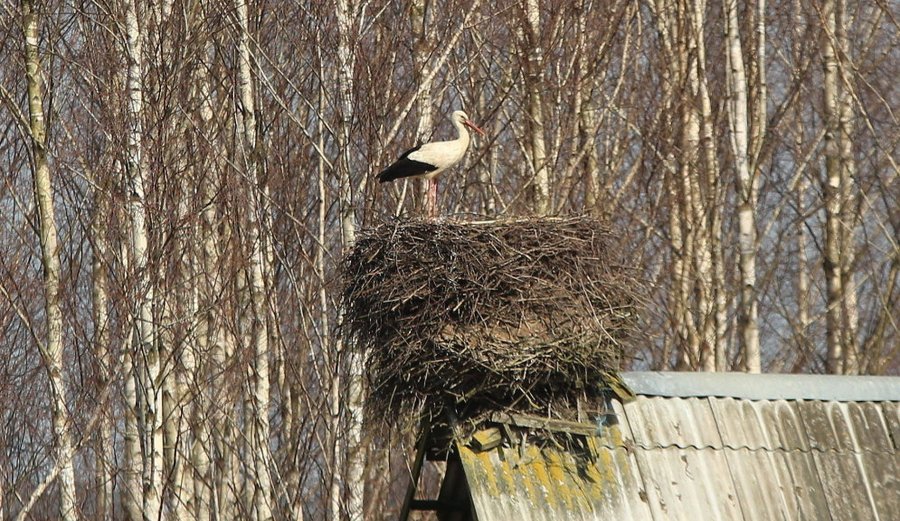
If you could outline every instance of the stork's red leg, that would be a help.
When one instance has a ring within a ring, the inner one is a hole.
[[[424,213],[428,218],[433,219],[437,217],[437,178],[424,179],[426,184],[424,207]]]

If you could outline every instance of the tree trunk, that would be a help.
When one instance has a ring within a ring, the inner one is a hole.
[[[586,152],[582,161],[584,188],[584,208],[586,212],[598,216],[604,212],[600,205],[603,200],[600,176],[600,164],[595,143],[597,126],[596,107],[593,97],[595,81],[587,65],[590,53],[587,46],[587,13],[589,6],[587,0],[581,0],[578,7],[576,45],[574,51],[576,55],[576,91],[573,97],[577,100],[575,113],[577,141],[585,148]]]
[[[798,357],[805,362],[806,357],[814,350],[809,340],[810,310],[810,286],[809,263],[807,251],[808,243],[806,223],[801,219],[795,226],[797,257],[797,270],[796,289],[797,311],[796,340]],[[801,179],[798,183],[796,191],[797,207],[802,210],[805,206],[804,202],[806,198],[807,184],[806,179]]]
[[[334,339],[331,334],[329,297],[326,285],[326,269],[325,264],[328,253],[326,243],[326,236],[328,224],[328,199],[325,157],[320,153],[318,161],[318,185],[319,199],[318,203],[317,244],[315,262],[315,270],[319,285],[318,298],[321,327],[319,346],[323,356],[324,371],[318,371],[320,385],[324,390],[334,383],[325,381],[321,374],[330,376],[335,366],[332,361]],[[330,480],[323,478],[322,482],[330,484],[326,493],[328,497],[329,519],[339,519],[340,506],[338,500],[340,496],[335,475],[337,447],[338,418],[330,403],[324,414],[326,418],[326,430],[324,447],[325,459],[332,469]],[[324,150],[325,130],[324,122],[320,119],[317,126],[320,151]],[[320,112],[324,112],[326,101],[325,85],[320,85],[318,101]]]
[[[54,454],[55,464],[60,470],[58,478],[59,488],[58,518],[67,521],[78,519],[70,419],[66,403],[69,391],[65,375],[63,344],[63,324],[60,297],[60,272],[59,247],[48,158],[39,49],[39,14],[32,0],[24,0],[22,5],[29,115],[34,191],[39,219],[39,234],[45,303],[46,343],[38,348],[49,379],[51,415],[55,446]]]
[[[353,50],[351,44],[351,32],[353,25],[353,6],[351,0],[338,0],[336,13],[339,32],[338,47],[338,83],[341,119],[338,131],[338,145],[340,156],[338,162],[338,170],[340,189],[340,205],[342,240],[345,249],[350,248],[355,241],[356,225],[356,213],[354,191],[352,185],[350,139],[352,130],[354,77],[353,72],[354,65]]]
[[[238,26],[238,97],[240,102],[239,119],[243,124],[239,130],[242,134],[240,154],[247,177],[245,196],[250,206],[248,214],[247,234],[249,261],[246,290],[249,294],[250,310],[250,340],[253,351],[253,357],[250,372],[251,394],[246,419],[251,425],[251,437],[248,441],[251,450],[253,481],[248,486],[248,492],[252,498],[251,511],[253,520],[266,521],[272,519],[272,487],[269,470],[270,453],[269,448],[270,431],[269,416],[270,383],[269,374],[269,348],[268,313],[266,303],[265,263],[266,259],[262,226],[265,219],[265,203],[260,173],[263,167],[257,133],[248,8],[245,0],[235,0]]]
[[[528,55],[526,82],[528,97],[527,104],[530,127],[529,129],[531,164],[534,176],[532,190],[532,211],[539,216],[547,215],[550,210],[550,191],[545,138],[544,133],[544,116],[542,94],[544,86],[543,55],[540,37],[542,33],[538,0],[525,0],[525,16],[527,24],[528,37],[524,39],[528,47],[527,51]]]
[[[128,96],[128,119],[126,169],[126,180],[129,197],[128,205],[131,231],[130,255],[136,279],[134,295],[134,308],[135,356],[131,357],[137,380],[138,429],[141,437],[143,494],[142,514],[145,519],[157,519],[162,513],[161,500],[164,464],[163,449],[161,380],[160,363],[153,312],[155,289],[150,277],[148,258],[149,235],[147,221],[147,199],[145,195],[146,178],[148,169],[143,149],[143,31],[138,18],[136,0],[129,0],[126,4],[125,18]]]
[[[124,431],[123,435],[124,455],[123,489],[121,493],[122,509],[130,521],[144,521],[143,508],[142,464],[139,420],[140,400],[138,394],[136,380],[138,370],[134,361],[134,354],[132,350],[134,343],[132,339],[135,335],[130,335],[123,346],[123,364],[122,369],[125,380],[123,388],[124,410]]]
[[[343,252],[347,252],[355,242],[356,218],[351,171],[350,137],[353,108],[353,70],[354,62],[351,43],[351,31],[354,24],[356,7],[348,0],[337,0],[337,17],[339,33],[338,51],[341,116],[339,146],[341,153],[338,164],[340,192],[341,223],[343,234]],[[348,488],[347,512],[352,521],[361,520],[364,509],[363,505],[365,456],[361,440],[361,433],[363,414],[363,357],[351,355],[349,359],[349,398],[345,403],[347,407],[346,448],[346,484]],[[342,361],[344,348],[341,339],[336,339],[337,360]],[[341,411],[341,401],[337,399],[332,404],[334,417],[339,418]],[[333,394],[341,389],[341,379],[336,377],[332,389]],[[335,470],[340,472],[340,466],[336,465]],[[337,483],[344,481],[336,478]],[[424,81],[430,81],[428,76]]]
[[[813,347],[810,341],[810,278],[808,250],[809,241],[807,227],[804,216],[808,187],[808,179],[802,175],[798,180],[793,194],[798,216],[794,232],[797,250],[796,267],[797,273],[795,283],[797,314],[794,330],[795,358],[791,367],[784,372],[794,372],[806,366],[808,357],[813,353]],[[793,26],[791,56],[795,71],[803,61],[803,35],[800,29],[804,26],[803,8],[801,0],[793,0],[791,7]],[[803,108],[798,104],[793,111],[793,116],[796,136],[794,140],[795,158],[800,158],[804,147],[804,131]]]
[[[93,343],[95,356],[98,362],[99,393],[113,382],[110,370],[112,361],[109,354],[110,333],[109,328],[109,312],[108,281],[106,264],[108,260],[108,247],[106,223],[102,219],[108,218],[109,207],[106,194],[102,193],[100,189],[95,189],[94,198],[94,210],[91,217],[90,230],[93,245],[91,265],[91,278],[92,318],[94,329]],[[113,519],[113,485],[115,478],[114,466],[115,462],[115,448],[113,444],[113,424],[111,415],[101,413],[101,417],[97,424],[96,469],[97,496],[96,501],[96,515],[99,520]]]
[[[416,98],[418,119],[416,133],[416,143],[428,142],[433,132],[432,105],[432,80],[430,76],[426,76],[432,45],[432,32],[431,13],[434,9],[429,9],[425,0],[413,0],[409,6],[412,29],[415,42],[413,49],[413,59],[418,82],[419,94]],[[434,218],[437,214],[437,201],[435,196],[436,192],[437,178],[423,180],[419,183],[418,200],[421,201],[422,215]]]
[[[198,395],[199,404],[193,409],[191,429],[193,437],[192,462],[194,477],[194,503],[193,514],[197,520],[228,519],[235,517],[232,489],[226,481],[227,472],[218,472],[229,467],[224,460],[228,454],[218,450],[216,446],[233,446],[234,440],[228,437],[232,431],[227,411],[231,405],[229,400],[222,400],[224,386],[220,380],[210,376],[227,365],[228,351],[225,346],[226,337],[223,327],[225,310],[219,303],[223,289],[221,244],[227,243],[227,235],[218,231],[221,212],[217,196],[223,185],[220,160],[214,156],[197,167],[199,182],[197,189],[203,200],[207,202],[200,215],[195,271],[199,293],[200,309],[196,346],[201,353],[209,353],[208,361],[201,357],[197,366],[196,377],[198,384],[210,380]],[[216,141],[214,97],[208,71],[212,70],[214,48],[211,42],[207,41],[202,65],[197,69],[197,93],[202,139],[212,143]],[[202,413],[208,406],[210,410],[209,415]]]
[[[837,0],[835,22],[835,39],[838,47],[839,89],[839,146],[840,168],[840,219],[841,223],[840,252],[840,267],[842,295],[842,316],[843,370],[844,374],[858,374],[860,369],[859,364],[859,317],[856,276],[853,265],[855,260],[855,231],[859,218],[854,186],[856,175],[856,166],[853,151],[853,122],[855,118],[852,99],[849,90],[852,84],[852,75],[847,69],[853,66],[850,60],[850,46],[848,34],[849,15],[847,11],[846,0]]]
[[[727,75],[730,94],[728,108],[731,147],[737,176],[738,233],[740,257],[739,263],[741,283],[739,314],[738,321],[743,350],[743,370],[757,374],[761,369],[758,323],[758,308],[756,291],[756,194],[754,178],[748,155],[748,110],[747,81],[740,35],[736,0],[725,0],[727,52]]]
[[[694,314],[700,351],[700,367],[706,371],[716,371],[716,355],[718,351],[715,304],[715,279],[713,273],[713,235],[710,223],[710,204],[716,194],[715,185],[718,174],[714,169],[718,164],[706,154],[710,149],[709,139],[712,133],[712,119],[709,106],[705,68],[706,55],[704,34],[705,20],[705,2],[694,1],[691,17],[693,28],[687,36],[688,48],[686,59],[688,64],[687,83],[689,99],[683,110],[688,111],[683,139],[686,170],[684,174],[690,194],[688,205],[693,248],[689,251],[692,258],[693,276],[692,280],[695,295]]]
[[[826,281],[826,343],[827,347],[826,368],[827,373],[839,374],[843,372],[844,347],[842,330],[844,325],[843,312],[844,293],[841,274],[841,258],[842,170],[840,150],[839,72],[836,51],[836,8],[834,0],[825,0],[822,7],[822,13],[825,24],[822,42],[822,51],[824,71],[823,88],[823,100],[826,131],[825,136],[825,165],[824,202],[826,222],[823,265]]]
[[[703,325],[702,333],[709,359],[706,365],[710,370],[725,371],[729,369],[729,356],[726,339],[727,321],[727,305],[724,260],[723,222],[724,200],[720,165],[717,155],[716,129],[707,76],[705,42],[699,37],[697,44],[697,87],[703,171],[706,175],[699,175],[699,189],[697,199],[700,204],[695,211],[695,220],[701,223],[703,240],[699,241],[697,279],[700,286],[700,319]],[[703,9],[699,5],[695,9],[695,34],[703,35]]]

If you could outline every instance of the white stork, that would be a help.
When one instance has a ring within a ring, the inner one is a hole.
[[[465,127],[469,127],[480,134],[485,135],[484,131],[472,122],[464,111],[458,110],[451,114],[451,120],[459,133],[455,140],[426,143],[407,150],[390,166],[378,174],[378,180],[382,183],[409,177],[415,177],[427,180],[431,183],[429,187],[427,205],[430,215],[434,212],[436,193],[436,182],[432,181],[434,177],[453,166],[461,160],[470,143],[470,136]]]

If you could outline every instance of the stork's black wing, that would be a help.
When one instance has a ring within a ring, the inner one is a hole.
[[[422,175],[437,169],[437,166],[411,159],[407,156],[420,149],[421,144],[404,152],[399,159],[390,166],[378,174],[378,179],[381,183],[391,181],[402,178]]]

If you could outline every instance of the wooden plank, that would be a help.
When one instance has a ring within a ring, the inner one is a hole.
[[[598,436],[597,427],[593,424],[546,418],[521,414],[499,413],[492,413],[491,420],[493,422],[528,428],[541,429],[551,431],[590,436]]]
[[[473,435],[469,445],[477,451],[485,451],[490,450],[500,445],[503,440],[503,436],[499,428],[493,427],[492,428],[484,429],[477,432]]]
[[[399,517],[399,521],[407,521],[411,509],[413,504],[424,459],[427,448],[429,436],[429,428],[423,419],[420,429],[419,438],[417,442],[416,456],[411,471],[411,480],[406,493]]]

